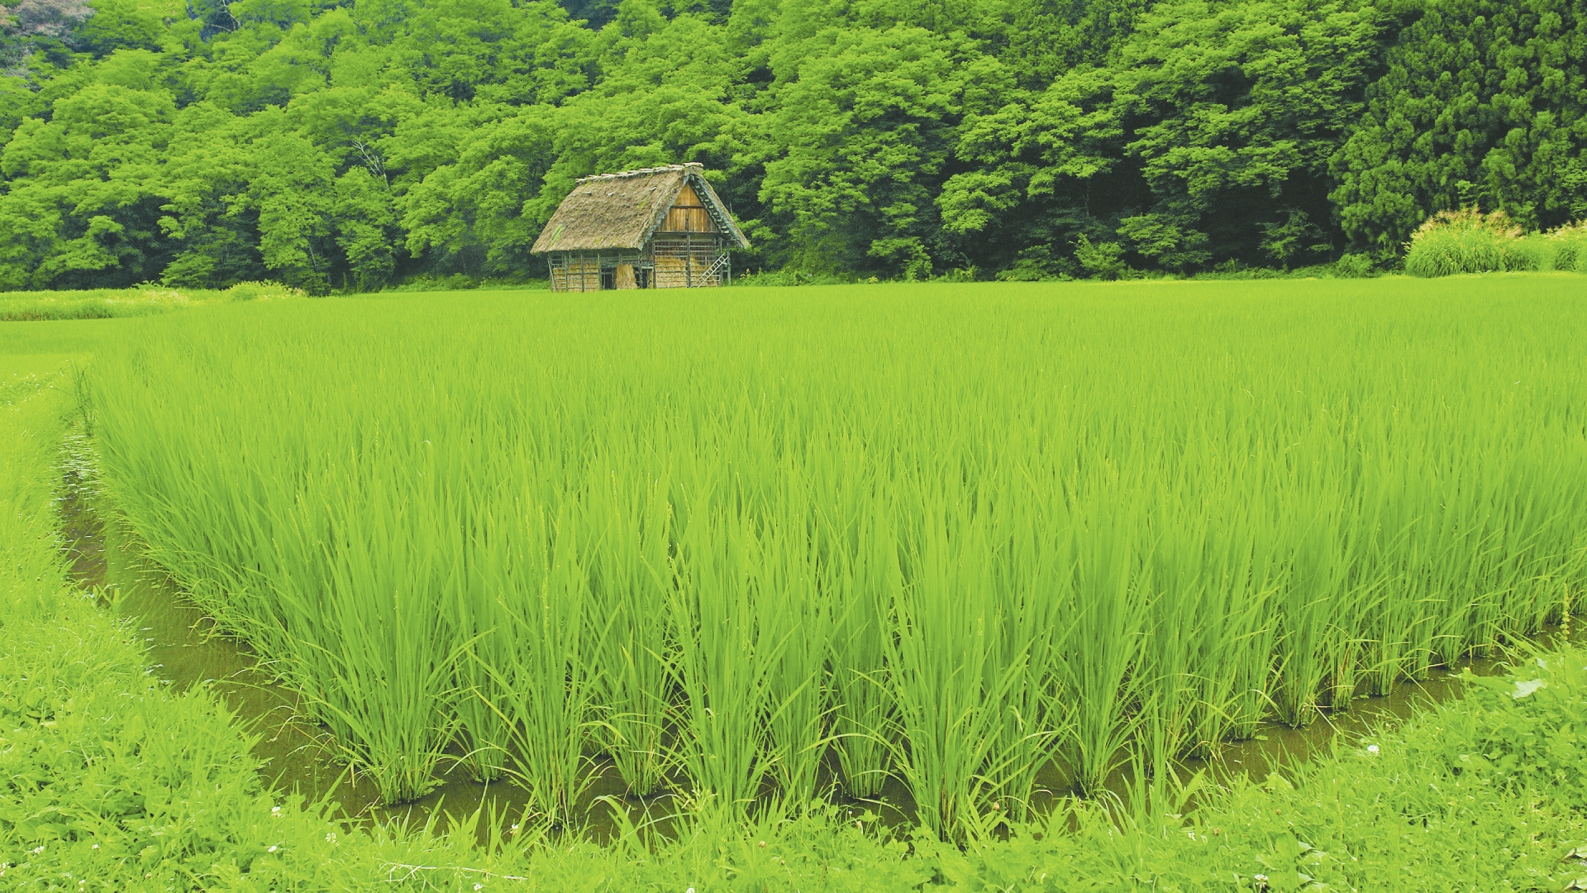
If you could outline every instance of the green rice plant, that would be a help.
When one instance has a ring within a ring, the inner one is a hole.
[[[566,827],[577,823],[576,805],[592,779],[586,753],[596,681],[592,657],[601,653],[602,626],[591,615],[590,575],[580,556],[576,511],[565,504],[550,518],[545,508],[504,501],[496,520],[498,526],[523,532],[501,566],[509,576],[491,581],[515,644],[497,665],[489,668],[496,711],[506,722],[518,772],[536,814],[551,824]]]
[[[499,587],[512,576],[507,566],[508,550],[498,544],[502,533],[492,522],[492,508],[482,496],[474,496],[462,511],[463,523],[441,535],[468,540],[450,543],[450,551],[467,557],[451,568],[453,576],[441,591],[450,596],[445,603],[452,634],[461,645],[455,668],[453,709],[466,742],[466,763],[473,779],[492,782],[507,771],[508,748],[512,734],[511,722],[499,707],[506,694],[499,683],[499,668],[509,664],[518,645],[512,618],[504,601],[498,598]]]
[[[991,833],[1026,811],[1042,773],[1054,768],[1093,794],[1131,760],[1161,788],[1167,761],[1186,752],[1206,756],[1273,716],[1298,724],[1447,662],[1570,618],[1587,592],[1587,442],[1577,395],[1587,386],[1577,290],[1556,275],[1434,284],[1414,279],[1132,284],[954,284],[670,294],[619,294],[573,305],[548,292],[236,304],[126,323],[121,346],[96,360],[88,399],[108,494],[157,560],[228,632],[250,642],[393,799],[428,788],[444,748],[458,746],[475,774],[522,784],[546,823],[575,823],[594,752],[607,752],[633,794],[651,796],[678,782],[687,800],[743,817],[768,793],[796,812],[817,798],[829,750],[844,794],[871,798],[899,780],[937,833],[958,840]]]
[[[1072,579],[1075,547],[1073,522],[1061,501],[1054,500],[1038,511],[1009,499],[989,502],[989,526],[993,538],[991,591],[997,599],[997,634],[989,638],[990,654],[983,686],[988,692],[1005,691],[1001,701],[989,702],[997,722],[983,775],[996,821],[1014,824],[1031,818],[1038,775],[1070,734],[1075,706],[1062,676],[1071,619],[1064,615],[1062,594]],[[999,481],[994,487],[1004,494],[1023,483],[1037,492],[1058,492],[1057,481],[1005,463],[988,476]]]
[[[762,546],[748,517],[716,508],[691,512],[678,540],[669,615],[675,647],[672,671],[683,701],[675,708],[679,759],[694,789],[689,794],[741,813],[749,811],[774,767],[767,722],[778,708],[772,677],[778,665],[785,632],[762,622],[758,593],[762,582],[757,573]]]
[[[892,760],[913,794],[921,824],[939,834],[954,839],[979,829],[1002,792],[986,768],[997,760],[996,743],[1011,693],[1020,680],[1024,653],[1005,664],[996,663],[994,644],[1004,619],[992,583],[992,554],[986,515],[971,513],[964,502],[952,502],[938,481],[917,481],[905,485],[912,515],[920,520],[905,538],[903,552],[908,582],[900,590],[893,609],[894,634],[884,639],[898,735],[889,739]]]
[[[833,608],[826,593],[831,591],[830,577],[819,560],[808,486],[789,471],[774,506],[769,506],[760,535],[762,567],[759,591],[760,623],[781,633],[769,679],[768,746],[774,758],[773,774],[784,802],[802,809],[817,801],[817,774],[830,744],[826,729],[831,707],[831,688],[827,662],[831,647]]]
[[[1212,599],[1207,589],[1205,528],[1200,518],[1163,518],[1143,572],[1141,584],[1147,588],[1146,640],[1138,670],[1148,699],[1142,706],[1152,774],[1165,770],[1167,760],[1192,747],[1196,705],[1214,688],[1209,681],[1217,678],[1217,669],[1202,665],[1200,645],[1206,636],[1202,628],[1217,623],[1208,608]]]
[[[1228,499],[1228,513],[1216,521],[1205,514],[1195,518],[1182,513],[1176,525],[1192,550],[1198,547],[1203,554],[1201,574],[1182,583],[1178,591],[1196,615],[1190,625],[1189,684],[1193,691],[1187,720],[1190,751],[1206,759],[1214,756],[1220,743],[1231,738],[1250,738],[1266,712],[1276,623],[1270,601],[1277,590],[1277,564],[1271,526],[1238,499]]]
[[[1316,489],[1296,495],[1293,516],[1283,519],[1284,529],[1291,532],[1292,557],[1287,579],[1282,582],[1276,600],[1278,623],[1274,700],[1279,719],[1295,728],[1307,726],[1317,715],[1322,683],[1334,668],[1329,640],[1331,614],[1343,600],[1348,568],[1343,549],[1340,510],[1336,493]]]
[[[846,793],[856,799],[872,798],[879,794],[888,772],[886,733],[892,717],[885,646],[891,627],[891,611],[902,595],[903,575],[899,560],[899,544],[883,494],[866,497],[868,490],[851,475],[838,492],[844,495],[824,518],[828,591],[832,597],[831,667],[833,739]]]
[[[600,728],[606,732],[606,747],[631,795],[646,797],[661,792],[668,762],[663,737],[667,717],[671,646],[666,618],[672,582],[668,551],[671,538],[671,509],[666,497],[670,485],[665,476],[639,487],[629,484],[616,465],[601,463],[592,468],[586,515],[594,542],[595,610],[606,626],[602,648],[590,670],[598,679],[599,703],[607,712]]]
[[[1145,490],[1109,472],[1093,502],[1077,508],[1074,517],[1074,553],[1072,579],[1058,592],[1066,614],[1073,618],[1059,670],[1063,690],[1075,700],[1067,754],[1077,788],[1090,795],[1102,791],[1107,777],[1123,763],[1124,749],[1140,722],[1135,709],[1150,682],[1141,670],[1149,633],[1147,603],[1149,582],[1142,578],[1136,543],[1146,527],[1140,500]]]

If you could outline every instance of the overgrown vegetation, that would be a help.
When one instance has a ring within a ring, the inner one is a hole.
[[[1587,233],[1582,224],[1569,224],[1547,233],[1526,234],[1502,211],[1484,214],[1474,208],[1442,213],[1430,218],[1414,233],[1407,247],[1405,266],[1407,272],[1415,276],[1431,277],[1470,273],[1547,270],[1573,272],[1586,269],[1582,263],[1582,248],[1587,242]]]
[[[221,290],[175,289],[147,286],[124,289],[97,289],[81,291],[44,292],[0,292],[0,322],[10,321],[92,319],[155,315],[200,304],[258,300],[273,300],[304,297],[302,290],[272,282],[242,282]]]
[[[1566,284],[1540,277],[1456,293],[1412,280],[1295,282],[1278,296],[1265,284],[1204,283],[1071,287],[1058,302],[1048,286],[905,286],[776,292],[747,289],[707,295],[623,295],[573,312],[549,294],[444,307],[394,298],[255,307],[155,321],[94,371],[99,441],[112,494],[151,549],[208,611],[279,665],[390,801],[421,794],[454,734],[483,778],[513,772],[546,821],[568,825],[593,752],[609,752],[636,794],[664,788],[747,812],[766,789],[796,805],[826,791],[824,752],[838,746],[838,791],[866,795],[889,775],[908,785],[928,827],[952,840],[1024,816],[1043,771],[1093,792],[1127,759],[1153,766],[1248,735],[1269,712],[1297,727],[1334,708],[1582,609],[1587,450],[1573,400],[1587,372],[1573,334],[1579,300]]]
[[[1430,213],[1472,205],[1503,212],[1530,231],[1587,217],[1587,138],[1576,124],[1587,106],[1587,14],[1579,0],[1145,0],[929,2],[808,0],[355,2],[149,4],[127,0],[27,0],[0,30],[0,288],[78,288],[160,281],[171,287],[215,287],[269,276],[308,290],[370,290],[417,275],[516,279],[542,268],[526,251],[558,202],[582,174],[685,161],[704,162],[756,248],[739,266],[854,279],[925,279],[956,270],[1039,278],[1312,266],[1349,254],[1384,268]]]

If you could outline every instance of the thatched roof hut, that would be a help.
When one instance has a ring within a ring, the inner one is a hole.
[[[589,291],[616,288],[658,288],[726,285],[730,278],[729,250],[748,247],[748,242],[705,177],[700,164],[687,164],[584,177],[557,209],[531,250],[547,257],[554,291]]]

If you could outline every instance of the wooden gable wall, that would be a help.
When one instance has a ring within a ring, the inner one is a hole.
[[[664,232],[718,233],[719,229],[705,207],[703,202],[691,185],[686,182],[659,229]]]

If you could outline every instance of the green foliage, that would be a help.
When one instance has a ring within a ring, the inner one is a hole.
[[[1362,120],[1335,154],[1330,168],[1337,183],[1332,196],[1344,233],[1360,248],[1390,255],[1431,211],[1474,204],[1503,211],[1527,228],[1555,225],[1587,215],[1587,136],[1577,124],[1587,110],[1587,69],[1582,63],[1587,37],[1587,9],[1572,0],[1456,0],[1419,6],[1415,21],[1400,32],[1385,56],[1383,73],[1369,89]]]
[[[312,292],[374,290],[417,275],[515,279],[540,263],[528,250],[558,203],[584,174],[683,161],[703,162],[755,247],[738,264],[838,279],[926,279],[963,268],[1023,281],[1083,273],[1077,246],[1119,244],[1125,266],[1145,274],[1323,266],[1350,250],[1391,268],[1416,225],[1438,209],[1471,205],[1500,209],[1531,230],[1587,216],[1583,13],[1573,0],[1461,0],[1429,6],[1397,0],[1116,0],[941,3],[726,0],[370,2],[344,6],[299,0],[198,1],[191,10],[114,0],[26,0],[0,31],[0,243],[0,288],[88,288],[152,281],[198,289],[272,277]]]
[[[1200,274],[1231,262],[1240,268],[1325,265],[1348,246],[1389,267],[1414,226],[1437,209],[1480,202],[1536,229],[1587,215],[1581,132],[1581,13],[1567,0],[1460,0],[1430,8],[1386,0],[1086,0],[911,5],[895,0],[836,5],[827,0],[591,3],[491,0],[333,5],[295,0],[199,3],[188,11],[123,1],[29,0],[0,47],[13,73],[0,81],[0,287],[104,287],[148,281],[201,289],[272,277],[309,291],[372,290],[419,275],[517,280],[539,263],[527,250],[559,201],[583,174],[692,160],[706,164],[755,247],[739,264],[827,278],[929,279],[948,270],[979,270],[1017,282],[1087,273],[1078,246],[1122,246],[1121,265],[1146,273]]]
[[[1008,103],[990,114],[966,114],[956,152],[968,169],[949,178],[940,201],[946,228],[1014,249],[1084,235],[1090,244],[1119,240],[1134,257],[1162,269],[1186,273],[1232,257],[1251,264],[1322,260],[1334,252],[1325,189],[1328,158],[1356,119],[1381,20],[1372,5],[1356,2],[1313,3],[1284,0],[1222,4],[1186,0],[1156,4],[1138,17],[1105,68],[1071,68],[1042,90],[1010,95]]]
[[[1537,247],[1523,240],[1521,231],[1502,210],[1485,215],[1475,209],[1441,212],[1425,221],[1412,236],[1405,258],[1405,270],[1412,275],[1428,277],[1513,270],[1535,270],[1541,265]]]
[[[1335,274],[1342,278],[1365,278],[1371,276],[1374,271],[1374,265],[1371,257],[1367,255],[1358,253],[1348,253],[1341,257],[1334,266]]]
[[[1545,268],[1560,271],[1587,272],[1587,224],[1575,223],[1557,228],[1545,234],[1538,248],[1547,259]]]
[[[1127,270],[1124,261],[1125,248],[1117,242],[1103,242],[1095,245],[1083,235],[1078,238],[1076,245],[1075,259],[1082,269],[1093,276],[1105,279],[1117,279]]]

